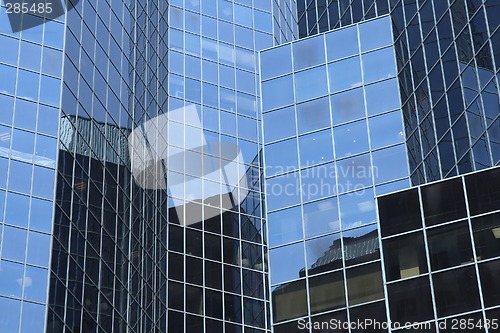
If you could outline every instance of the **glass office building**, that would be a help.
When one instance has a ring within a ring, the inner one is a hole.
[[[298,1],[299,25],[299,35],[303,37],[389,13],[392,21],[397,58],[398,76],[400,84],[412,182],[416,185],[497,165],[500,161],[497,115],[500,111],[498,103],[499,95],[498,77],[500,46],[499,30],[500,4],[494,0],[392,1],[382,0],[326,1]]]
[[[394,322],[402,322],[406,321],[428,323],[425,332],[436,332],[436,326],[442,333],[460,329],[472,332],[498,332],[498,320],[500,313],[500,291],[497,281],[499,269],[499,253],[500,168],[491,169],[417,187],[378,198],[378,209],[382,239],[382,246],[389,314],[388,318]],[[468,329],[463,323],[469,323]]]
[[[276,332],[284,332],[297,327],[297,318],[311,316],[311,320],[324,320],[335,309],[334,317],[345,320],[360,318],[365,311],[379,311],[383,319],[385,309],[374,196],[408,187],[410,183],[400,99],[396,73],[395,53],[392,37],[390,19],[388,16],[265,50],[260,52],[266,193],[270,266],[274,327]]]
[[[2,209],[0,289],[0,328],[9,332],[263,332],[270,331],[262,170],[258,89],[259,78],[256,51],[297,37],[295,2],[249,1],[222,1],[114,2],[81,0],[54,7],[51,16],[9,13],[5,1],[0,8],[0,29],[1,169],[0,200]]]

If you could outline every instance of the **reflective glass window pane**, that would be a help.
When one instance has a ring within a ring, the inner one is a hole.
[[[320,35],[315,37],[297,41],[298,42],[293,43],[293,48],[294,70],[297,71],[305,68],[310,67],[321,64],[325,62],[324,41],[323,37],[324,36]]]
[[[328,72],[330,84],[330,92],[336,92],[342,90],[358,87],[362,85],[362,81],[360,61],[360,57],[353,57],[347,59],[335,62],[328,65]]]
[[[392,79],[369,85],[365,87],[366,93],[366,97],[367,109],[368,115],[373,115],[381,113],[385,111],[396,109],[401,107],[399,96],[398,84],[396,79]]]
[[[500,256],[500,213],[496,213],[472,219],[472,225],[474,234],[474,238],[477,257],[478,255],[478,260],[491,258]]]
[[[10,162],[9,181],[9,189],[13,191],[25,193],[30,193],[31,181],[31,165],[29,164],[11,160]]]
[[[479,292],[477,282],[476,274],[474,266],[466,267],[440,273],[433,275],[433,281],[435,297],[438,315],[441,317],[452,315],[458,313],[471,311],[480,308]]]
[[[467,217],[466,208],[461,178],[458,178],[422,187],[422,197],[424,209],[425,220],[426,224],[432,225]]]
[[[309,237],[332,232],[339,231],[340,227],[337,198],[335,197],[311,203],[304,205],[304,220],[306,237]]]
[[[292,72],[291,53],[291,48],[290,44],[279,47],[265,51],[260,54],[261,67],[262,79],[264,80],[273,77]]]
[[[24,265],[3,260],[1,260],[0,263],[1,270],[0,273],[0,294],[16,297],[21,297],[22,289],[22,285],[18,281],[23,281],[24,269]]]
[[[287,108],[278,110],[268,113],[263,114],[264,136],[266,142],[270,142],[276,140],[286,138],[295,135],[296,131],[295,113],[293,107],[289,107]]]
[[[366,265],[359,266],[346,270],[348,293],[349,304],[354,305],[384,298],[383,286],[380,263],[375,263]]]
[[[303,238],[301,211],[300,207],[295,207],[293,208],[287,209],[273,213],[268,214],[269,243],[271,247],[299,240]]]
[[[315,68],[314,68],[295,73],[295,86],[297,98],[297,102],[299,102],[318,97],[325,95],[328,93],[327,77],[326,72],[326,66],[320,66]]]
[[[32,192],[33,195],[48,199],[53,199],[55,177],[55,173],[53,169],[49,169],[41,167],[35,166],[34,169],[33,185]]]
[[[40,102],[56,106],[59,105],[60,101],[61,85],[61,80],[43,75],[42,76],[40,86]]]
[[[380,259],[380,253],[379,246],[377,225],[376,224],[343,232],[343,248],[346,267]],[[363,251],[358,250],[363,247]]]
[[[404,281],[388,285],[388,295],[391,320],[394,322],[408,322],[406,321],[417,322],[424,321],[433,318],[433,309],[429,279],[428,276]]]
[[[468,223],[466,221],[431,229],[427,231],[429,251],[432,269],[437,270],[469,263],[473,261],[473,256]]]
[[[427,273],[427,262],[425,252],[424,241],[422,232],[420,232],[384,240],[383,239],[385,271],[388,281],[396,280],[421,275],[419,274]]]
[[[357,190],[372,185],[372,168],[369,154],[364,154],[358,156],[342,160],[337,162],[338,192],[341,193]]]
[[[268,145],[265,148],[265,154],[266,168],[267,176],[271,176],[276,174],[294,170],[298,168],[297,141],[295,138],[291,139]]]
[[[359,53],[359,47],[357,41],[358,40],[357,25],[339,30],[326,34],[326,40],[328,59],[329,61],[345,57]]]
[[[25,129],[34,131],[36,127],[37,108],[37,104],[32,102],[26,101],[19,98],[16,102],[16,111],[14,117],[14,126]]]
[[[23,304],[21,324],[21,333],[43,332],[44,329],[45,319],[45,306],[38,304],[28,302],[24,302]]]
[[[19,55],[17,51],[19,48],[19,39],[13,38],[7,36],[1,35],[0,38],[0,44],[4,46],[2,48],[0,51],[0,61],[6,63],[14,65],[17,65],[17,61]],[[15,52],[12,50],[16,50]]]
[[[294,92],[292,78],[291,74],[286,76],[282,77],[268,81],[262,83],[262,93],[263,107],[264,111],[288,105],[294,103]]]
[[[407,163],[406,146],[404,145],[399,145],[397,146],[388,148],[373,152],[372,154],[373,158],[373,162],[374,180],[376,184],[386,182],[400,178],[405,177],[409,175]]]
[[[7,124],[9,125],[12,124],[12,120],[14,105],[14,98],[6,95],[0,94],[0,105],[2,105],[2,112],[0,112],[0,123]],[[19,103],[20,100],[16,101]]]
[[[18,226],[27,227],[28,223],[29,203],[29,197],[14,193],[10,192],[7,194],[6,215],[5,222],[9,224],[17,225]]]
[[[344,229],[355,227],[376,222],[376,216],[373,191],[370,189],[365,189],[365,190],[340,196],[341,220],[343,230]]]
[[[363,89],[355,89],[331,96],[331,100],[332,114],[333,124],[336,125],[346,122],[358,119],[365,117]]]
[[[272,285],[299,278],[305,266],[304,257],[304,251],[303,242],[298,243],[270,250],[270,259],[271,281]],[[293,261],[288,259],[293,258]]]
[[[388,236],[408,231],[422,228],[421,215],[420,210],[418,190],[415,189],[411,190],[385,196],[378,198],[378,206],[381,229],[382,236]]]
[[[291,206],[299,203],[300,199],[299,180],[298,173],[293,173],[281,176],[275,177],[267,180],[267,192],[268,209],[273,210],[278,209],[282,207]]]
[[[272,291],[273,309],[273,317],[276,322],[282,321],[302,316],[307,314],[307,298],[305,280],[300,280],[274,287]]]
[[[336,194],[335,164],[332,163],[323,165],[302,170],[301,173],[301,183],[302,201],[305,202],[331,196]]]
[[[333,159],[333,155],[332,134],[330,129],[322,131],[299,137],[300,151],[300,163],[301,167],[306,167],[320,163],[329,161]]]
[[[364,82],[367,83],[380,80],[391,77],[396,75],[396,70],[394,50],[391,48],[386,48],[381,50],[375,51],[362,55],[363,70],[364,76]]]
[[[381,185],[376,186],[376,192],[377,196],[379,196],[406,189],[410,187],[410,183],[409,178],[406,178],[401,180]]]
[[[316,238],[306,241],[306,258],[309,275],[315,274],[340,268],[342,267],[342,261],[343,257],[341,247],[341,238],[339,233],[335,234]]]
[[[0,318],[0,327],[7,332],[18,332],[19,328],[19,319],[21,307],[21,301],[7,298],[3,297],[0,297],[0,312],[3,314]]]
[[[26,261],[31,264],[37,265],[39,266],[48,267],[49,262],[50,250],[50,236],[48,235],[30,231],[28,235],[28,248]]]
[[[484,213],[500,209],[500,170],[499,168],[485,172],[470,175],[465,178],[467,188],[467,192],[470,210],[472,215]]]
[[[24,296],[26,299],[41,302],[45,302],[47,297],[46,293],[47,287],[48,273],[47,269],[34,267],[30,266],[26,266],[26,270],[24,280]]]
[[[39,78],[39,74],[23,70],[20,69],[18,74],[17,89],[17,95],[22,97],[36,101],[38,98]],[[55,93],[50,93],[53,94]]]
[[[4,65],[0,64],[0,75],[3,79],[0,82],[0,92],[2,92],[13,95],[15,94],[16,74],[16,68],[14,67]]]
[[[392,44],[391,20],[390,17],[383,17],[385,18],[376,19],[359,25],[359,32],[362,52],[385,46]]]
[[[311,313],[317,313],[329,310],[337,309],[345,306],[345,296],[344,281],[342,272],[336,272],[312,278],[309,281],[309,289],[311,308]]]
[[[3,232],[2,254],[2,258],[24,262],[25,258],[26,244],[27,232],[26,230],[7,226],[5,226]]]
[[[397,143],[402,143],[404,140],[403,124],[402,123],[401,111],[397,111],[375,117],[369,119],[370,134],[371,144],[371,148],[374,149],[380,148]]]
[[[319,99],[297,105],[297,119],[299,134],[327,127],[331,125],[329,107],[327,97]]]
[[[35,71],[40,71],[41,46],[27,42],[21,41],[21,47],[19,53],[19,66],[28,69]]]
[[[334,129],[336,157],[339,158],[345,157],[364,152],[369,150],[367,124],[365,120],[351,123],[337,127]]]

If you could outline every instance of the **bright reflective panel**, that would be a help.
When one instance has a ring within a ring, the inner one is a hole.
[[[403,123],[402,122],[401,111],[395,111],[377,117],[369,118],[369,122],[371,145],[372,149],[382,148],[382,147],[397,143],[400,143],[404,141]]]
[[[326,72],[326,66],[320,66],[315,68],[314,68],[295,73],[295,86],[297,98],[297,102],[299,102],[318,97],[325,95],[328,93],[327,77]]]
[[[323,36],[321,35],[315,37],[302,40],[293,43],[293,47],[294,69],[296,71],[309,67],[315,66],[325,62],[324,41]]]
[[[334,162],[329,164],[328,164],[301,170],[301,181],[302,201],[305,202],[314,200],[325,197],[331,196],[336,194],[336,181],[335,176],[336,174]]]
[[[365,189],[365,190],[339,196],[341,212],[341,221],[343,229],[351,228],[376,222],[376,216],[374,196],[372,189]]]
[[[294,170],[298,168],[297,141],[295,138],[268,145],[265,148],[265,156],[266,168],[267,176],[271,176],[276,174]]]
[[[285,175],[272,178],[267,180],[267,191],[268,209],[273,210],[288,206],[291,206],[299,203],[300,201],[299,180],[298,173],[294,173]]]
[[[273,77],[292,72],[291,53],[291,46],[288,44],[271,50],[265,51],[260,54],[261,67],[262,79],[264,80]]]
[[[372,167],[369,154],[365,154],[337,161],[338,189],[339,193],[349,192],[355,190],[357,190],[372,185]]]
[[[334,128],[335,145],[336,157],[340,158],[348,156],[367,151],[369,150],[367,125],[365,120],[351,123]]]
[[[401,108],[401,105],[399,97],[399,91],[397,79],[392,79],[373,84],[365,87],[366,95],[366,99],[368,115],[375,115],[382,112],[391,110]]]
[[[334,232],[340,230],[340,225],[338,207],[337,197],[327,199],[310,203],[304,205],[304,213],[305,235],[308,237]]]
[[[334,126],[335,125],[365,117],[364,99],[363,90],[361,88],[357,89],[351,90],[337,94],[331,96],[332,118]]]
[[[296,105],[297,113],[297,119],[299,134],[331,126],[329,106],[328,101],[327,97]]]
[[[304,246],[302,242],[270,250],[270,259],[271,281],[272,285],[295,279],[300,278],[300,272],[305,268],[304,255]],[[289,259],[293,257],[293,261]]]
[[[268,142],[285,138],[295,135],[296,131],[295,112],[293,107],[289,107],[287,108],[278,110],[268,113],[263,114],[264,133],[265,141]]]
[[[346,28],[326,34],[326,39],[328,59],[329,61],[345,57],[359,53],[359,47],[357,42],[358,38],[357,30],[357,26],[351,26],[353,27]]]
[[[293,208],[287,209],[273,213],[268,214],[269,242],[271,247],[299,240],[303,238],[301,211],[301,207],[295,207]]]
[[[264,111],[288,105],[294,103],[294,92],[292,78],[291,74],[286,76],[282,77],[268,81],[262,83],[262,93],[263,107]]]
[[[376,19],[359,25],[359,30],[361,46],[361,52],[367,51],[385,46],[392,44],[391,20],[390,17],[383,17],[385,18]]]
[[[388,78],[396,75],[396,70],[394,50],[391,48],[386,48],[372,52],[362,55],[363,70],[365,83],[368,83]]]
[[[335,62],[328,65],[328,72],[330,84],[330,92],[336,92],[342,90],[358,87],[362,85],[362,81],[360,59],[359,57],[353,57],[347,59]]]
[[[373,166],[375,181],[376,184],[405,177],[409,175],[406,153],[406,145],[397,145],[399,146],[392,147],[377,151],[372,153],[373,159]]]
[[[318,132],[317,132],[299,137],[300,155],[300,162],[301,168],[314,165],[320,163],[327,162],[333,160],[332,137],[332,133],[330,129]]]

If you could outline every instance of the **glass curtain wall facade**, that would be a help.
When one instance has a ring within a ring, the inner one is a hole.
[[[333,28],[360,21],[389,12],[392,20],[397,57],[398,71],[412,178],[412,183],[416,185],[497,165],[500,161],[498,143],[499,87],[498,80],[500,45],[499,30],[500,5],[495,0],[418,1],[412,0],[342,1],[333,1],[326,5],[326,1],[299,1],[298,6],[300,36],[312,35]]]
[[[383,196],[377,198],[382,240],[382,247],[389,314],[388,318],[394,322],[428,322],[426,332],[436,332],[436,327],[442,332],[451,332],[455,330],[474,332],[498,332],[500,308],[500,289],[496,281],[500,267],[499,250],[500,168],[495,168]]]
[[[365,312],[376,314],[381,321],[385,316],[385,308],[375,203],[375,196],[410,186],[400,99],[396,75],[395,57],[389,16],[265,50],[260,53],[266,193],[270,268],[274,332],[296,331],[300,321],[338,319],[343,321],[361,319]]]
[[[57,18],[42,19],[25,14],[16,20],[6,14],[5,6],[0,7],[0,37],[3,47],[0,53],[1,145],[0,205],[2,214],[1,304],[0,327],[12,332],[50,332],[263,332],[270,331],[267,278],[267,255],[263,198],[257,51],[296,36],[295,2],[277,4],[270,1],[226,1],[114,2],[87,0],[70,2]]]
[[[55,196],[55,182],[57,166],[58,129],[64,38],[64,16],[60,14],[46,19],[38,15],[26,14],[7,14],[3,3],[0,9],[0,205],[1,232],[0,269],[0,328],[7,332],[43,332],[45,323],[50,261],[51,234],[53,230],[53,208]]]

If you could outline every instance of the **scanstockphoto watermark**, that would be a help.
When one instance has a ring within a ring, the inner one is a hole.
[[[340,166],[331,164],[300,170],[300,178],[294,173],[289,171],[296,170],[296,167],[270,167],[266,169],[267,174],[276,174],[289,172],[279,177],[280,181],[275,182],[271,181],[267,182],[266,189],[268,195],[277,196],[297,196],[302,193],[304,200],[320,197],[325,197],[335,195],[339,193],[354,192],[362,196],[366,188],[372,184],[372,179],[378,178],[378,168],[374,166],[354,165]]]
[[[329,330],[333,332],[340,330],[348,330],[348,329],[361,331],[372,332],[375,330],[411,329],[420,330],[432,329],[432,323],[412,323],[410,322],[404,323],[385,321],[379,321],[375,319],[367,319],[352,321],[343,321],[336,319],[332,319],[328,321],[316,321],[310,322],[305,319],[299,319],[297,329],[306,331],[311,329],[318,330]]]

